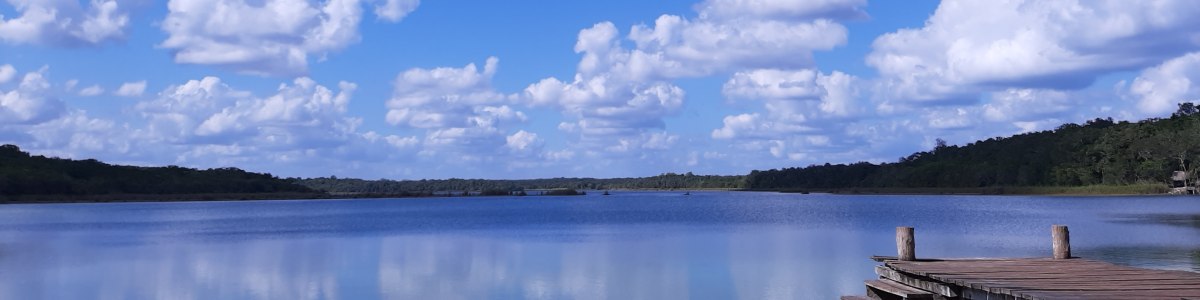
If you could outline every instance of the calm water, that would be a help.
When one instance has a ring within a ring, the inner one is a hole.
[[[1173,197],[880,196],[807,195],[766,193],[692,192],[690,197],[671,192],[644,193],[618,192],[611,196],[299,201],[21,205],[0,205],[0,299],[683,299],[832,299],[841,294],[862,294],[862,280],[874,277],[870,255],[894,255],[894,226],[916,226],[918,257],[1049,256],[1050,224],[1070,224],[1075,255],[1142,267],[1200,271],[1200,198]]]

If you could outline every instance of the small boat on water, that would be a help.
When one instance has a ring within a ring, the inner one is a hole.
[[[691,195],[690,192],[686,192],[682,195],[688,196]]]
[[[605,190],[602,195],[605,195],[606,196],[611,194],[606,190]]]

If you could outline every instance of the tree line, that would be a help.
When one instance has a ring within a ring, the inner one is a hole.
[[[912,154],[887,163],[828,164],[754,171],[744,176],[730,176],[665,173],[655,176],[635,178],[558,178],[510,180],[464,179],[414,180],[370,180],[330,177],[306,178],[279,178],[270,174],[249,172],[234,168],[193,169],[175,166],[149,167],[110,165],[93,159],[75,160],[31,155],[14,145],[0,145],[0,196],[43,195],[148,195],[288,193],[308,197],[326,197],[332,195],[428,196],[450,191],[474,191],[480,194],[514,194],[518,191],[560,189],[586,190],[628,189],[814,189],[871,188],[949,188],[1168,184],[1174,171],[1189,171],[1189,183],[1196,180],[1194,162],[1200,158],[1200,109],[1194,103],[1182,103],[1170,118],[1155,118],[1134,122],[1098,118],[1079,124],[1065,124],[1053,129],[973,142],[962,146],[950,145],[939,139],[933,149]]]
[[[322,198],[346,196],[369,197],[413,197],[447,195],[451,192],[466,193],[473,195],[523,195],[525,190],[546,190],[538,194],[566,193],[564,191],[607,189],[699,189],[710,188],[731,189],[741,187],[743,176],[722,176],[667,173],[651,177],[598,179],[594,178],[560,178],[516,180],[453,179],[435,180],[369,180],[331,177],[309,178],[280,178],[268,173],[256,173],[230,167],[206,169],[198,169],[175,166],[151,167],[112,165],[92,159],[78,160],[32,155],[13,145],[0,145],[0,202],[58,201],[187,200],[296,198]]]
[[[950,145],[939,139],[932,150],[919,152],[900,158],[895,162],[877,164],[866,162],[847,164],[828,164],[778,169],[753,171],[745,177],[746,187],[752,189],[830,189],[853,188],[961,188],[1017,186],[1078,186],[1097,185],[1170,184],[1173,171],[1190,171],[1189,182],[1196,180],[1194,161],[1200,158],[1200,109],[1194,103],[1180,103],[1177,111],[1170,118],[1155,118],[1134,122],[1098,118],[1079,124],[1065,124],[1053,129],[973,142],[962,146]]]
[[[159,167],[146,167],[111,165],[93,159],[75,160],[31,155],[14,145],[0,145],[0,196],[37,195],[61,195],[65,196],[139,194],[204,194],[317,193],[315,190],[269,174],[249,172],[234,168],[217,168],[202,170],[175,166]]]
[[[696,175],[689,172],[684,174],[668,173],[648,177],[632,178],[559,178],[508,180],[471,179],[399,180],[380,179],[375,180],[329,177],[294,179],[294,182],[311,188],[336,194],[385,194],[450,191],[512,191],[562,189],[586,190],[627,189],[731,189],[742,188],[744,176]]]

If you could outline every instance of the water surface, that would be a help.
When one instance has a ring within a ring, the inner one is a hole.
[[[842,294],[862,294],[862,280],[874,277],[870,255],[894,255],[894,226],[916,226],[918,257],[1033,257],[1050,255],[1050,225],[1070,225],[1074,255],[1140,267],[1200,271],[1200,197],[898,196],[812,195],[738,192],[615,192],[612,196],[550,197],[497,197],[294,201],[0,205],[0,299],[687,299],[833,299]]]

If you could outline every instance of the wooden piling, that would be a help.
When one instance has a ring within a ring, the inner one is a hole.
[[[916,259],[915,252],[915,246],[914,231],[913,227],[896,227],[896,242],[898,254],[897,258],[902,261],[913,261]]]
[[[1052,228],[1053,250],[1053,259],[1066,259],[1071,258],[1070,240],[1068,227],[1064,225],[1053,225]]]

